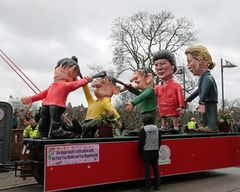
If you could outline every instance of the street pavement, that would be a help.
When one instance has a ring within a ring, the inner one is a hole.
[[[175,176],[171,176],[162,178],[161,192],[240,192],[240,167],[235,167],[233,168],[229,168],[203,172]],[[13,172],[9,172],[7,173],[0,173],[0,191],[14,192],[18,192],[22,191],[27,192],[39,192],[43,191],[42,186],[36,184],[28,186],[22,186],[24,185],[32,183],[32,184],[36,183],[33,178],[28,178],[24,180],[20,178],[15,178]],[[121,183],[109,185],[78,189],[72,190],[67,190],[68,192],[72,191],[73,192],[126,192],[137,192],[138,188],[143,187],[143,181],[139,181],[137,182],[133,182]],[[18,187],[13,187],[17,185],[23,185]],[[12,186],[12,189],[6,189]]]
[[[13,171],[6,171],[0,170],[0,191],[2,191],[6,189],[11,188],[18,186],[22,186],[32,184],[36,184],[36,182],[34,178],[32,177],[28,177],[25,179],[19,177],[15,177],[15,172]]]

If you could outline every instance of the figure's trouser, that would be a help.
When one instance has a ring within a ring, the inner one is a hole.
[[[206,127],[213,129],[215,131],[219,130],[218,129],[217,124],[217,103],[205,103],[205,113],[203,115],[203,126]]]
[[[61,115],[64,113],[65,109],[66,108],[52,105],[48,106],[47,105],[43,105],[41,111],[41,118],[39,124],[39,129],[40,137],[48,137],[52,130],[55,130],[60,128],[61,124]]]
[[[95,120],[88,120],[86,121],[82,124],[83,133],[82,134],[83,139],[84,138],[89,137],[89,138],[94,137],[96,132],[98,128],[97,123]]]

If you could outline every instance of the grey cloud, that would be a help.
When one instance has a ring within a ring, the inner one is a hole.
[[[240,56],[239,58],[240,46],[239,40],[240,28],[239,24],[240,16],[239,10],[240,5],[240,1],[236,0],[229,1],[225,0],[220,1],[214,0],[209,1],[205,0],[199,1],[184,0],[180,1],[172,0],[165,1],[161,0],[123,0],[119,1],[107,0],[103,0],[99,1],[95,0],[82,1],[76,0],[49,0],[45,1],[37,0],[2,0],[0,3],[0,49],[2,49],[18,64],[20,68],[30,76],[42,89],[47,87],[52,80],[52,75],[54,67],[59,59],[76,55],[79,59],[81,69],[85,75],[89,74],[87,65],[95,63],[105,65],[111,63],[111,47],[107,44],[107,40],[111,32],[111,24],[114,18],[121,16],[130,16],[141,10],[146,10],[150,12],[155,13],[165,10],[172,12],[177,17],[186,17],[194,23],[199,32],[198,36],[200,40],[199,43],[208,47],[212,54],[214,60],[218,66],[214,69],[213,73],[218,83],[219,91],[221,87],[219,62],[221,57],[227,59],[235,63],[240,66]],[[0,98],[6,98],[10,94],[17,96],[32,94],[28,89],[19,79],[0,59],[0,71],[5,74],[1,76],[0,86],[4,91],[0,91]],[[232,71],[224,71],[224,75],[226,83],[227,97],[233,98],[238,96],[237,91],[233,86],[235,82],[240,80],[238,76],[239,68],[237,68]],[[72,100],[82,96],[79,92],[73,93]],[[75,103],[86,101],[77,99]]]

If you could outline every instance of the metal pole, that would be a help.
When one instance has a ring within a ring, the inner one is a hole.
[[[184,93],[184,97],[185,99],[186,91],[186,87],[185,82],[186,84],[185,80],[186,81],[185,77],[186,73],[185,75],[186,70],[185,72],[185,67],[181,68],[183,69],[183,83]]]
[[[222,112],[224,112],[224,106],[225,108],[224,103],[224,90],[223,77],[223,60],[221,57],[221,77],[222,91]]]
[[[184,109],[183,113],[184,111],[183,118],[183,124],[181,130],[182,133],[185,133],[186,132],[185,127],[186,123],[187,125],[188,113],[186,109],[186,105],[184,108]],[[185,75],[186,75],[185,67],[184,66],[180,69],[182,69],[183,81],[183,91],[184,97],[185,99],[186,91],[186,79]]]

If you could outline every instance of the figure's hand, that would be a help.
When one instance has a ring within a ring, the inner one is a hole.
[[[125,90],[127,90],[131,87],[133,86],[129,83],[126,83],[124,87]]]
[[[131,102],[128,102],[124,105],[126,105],[126,110],[127,112],[131,112],[132,111],[134,106],[133,105]]]
[[[93,81],[93,77],[90,76],[86,76],[83,78],[87,79],[88,83],[92,82]]]
[[[120,129],[122,128],[122,122],[119,120],[117,120],[117,128]]]
[[[31,97],[23,97],[22,99],[21,97],[21,101],[24,105],[28,105],[26,106],[31,107],[32,103],[32,101]]]
[[[177,112],[178,110],[180,114],[183,114],[184,113],[184,109],[182,107],[178,107],[180,108],[177,108]]]
[[[201,113],[205,113],[205,105],[200,104],[198,107],[198,111]]]

